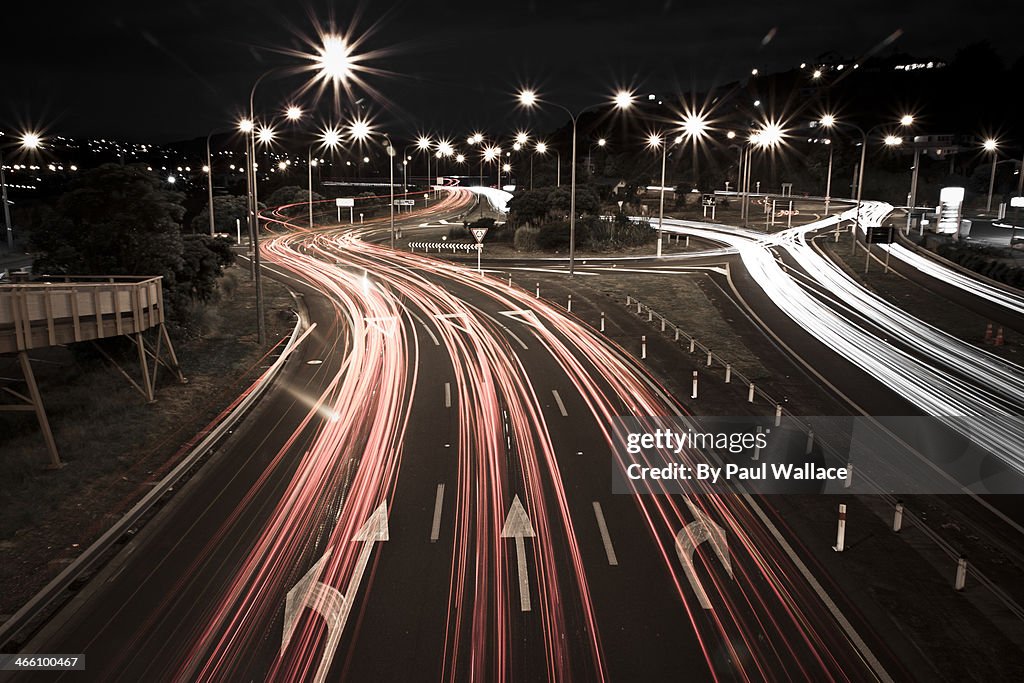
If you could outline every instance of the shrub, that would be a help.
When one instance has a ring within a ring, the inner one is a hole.
[[[538,247],[538,236],[539,230],[535,228],[527,226],[523,226],[515,230],[513,243],[516,250],[521,251],[535,251]]]

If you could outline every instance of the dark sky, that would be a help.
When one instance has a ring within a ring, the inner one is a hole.
[[[360,50],[380,53],[366,63],[389,74],[365,74],[366,81],[387,98],[385,105],[366,97],[376,120],[399,132],[414,128],[462,134],[473,126],[509,129],[524,116],[509,119],[516,85],[528,80],[550,98],[575,109],[597,102],[617,84],[631,84],[645,92],[724,83],[748,75],[751,68],[791,68],[831,49],[849,57],[863,54],[900,28],[904,33],[895,46],[912,54],[951,57],[958,47],[987,38],[1008,63],[1020,57],[1017,20],[1006,16],[1008,2],[991,0],[914,2],[879,0],[841,4],[801,0],[753,3],[632,0],[609,2],[560,2],[537,0],[514,2],[409,1],[400,3],[299,1],[182,0],[55,3],[10,0],[0,12],[0,128],[43,125],[49,133],[158,142],[201,136],[229,124],[242,108],[254,80],[271,66],[298,61],[273,50],[299,49],[333,18],[337,25],[365,38]],[[294,76],[259,86],[256,110],[273,108],[298,88],[306,76]],[[318,119],[332,118],[331,97],[318,106]],[[543,124],[561,123],[554,114]]]

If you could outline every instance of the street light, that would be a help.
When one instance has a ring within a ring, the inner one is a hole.
[[[332,126],[323,129],[318,139],[311,143],[307,151],[308,187],[308,202],[309,224],[310,231],[314,228],[313,203],[313,192],[312,171],[313,167],[317,165],[317,161],[312,158],[312,150],[315,144],[319,143],[321,149],[333,151],[341,143],[342,133],[338,128]]]
[[[571,118],[572,126],[570,213],[569,273],[571,278],[574,274],[575,254],[575,209],[577,129],[578,118],[587,111],[605,105],[604,101],[579,110],[575,113],[560,104],[554,103],[549,104],[566,112]],[[632,106],[634,98],[633,92],[621,90],[614,95],[612,101],[617,109],[624,110]],[[540,105],[541,101],[533,90],[522,90],[519,94],[519,103],[528,109]]]
[[[394,159],[396,151],[388,134],[380,133],[381,137],[386,141],[385,149],[389,158],[389,189],[390,199],[389,203],[390,217],[390,246],[393,250],[395,245],[394,185]],[[364,119],[357,119],[350,124],[349,134],[351,138],[361,142],[372,138],[373,132],[368,121]],[[364,161],[368,161],[368,157],[364,157]]]
[[[267,71],[260,75],[253,84],[250,91],[248,115],[241,123],[240,128],[247,137],[247,186],[250,238],[253,246],[252,259],[254,283],[256,291],[256,307],[258,342],[261,347],[266,343],[265,321],[259,246],[258,204],[255,167],[254,110],[254,100],[257,87],[267,76],[279,72],[281,68],[276,68]],[[330,82],[336,86],[340,83],[347,84],[348,79],[354,78],[353,65],[356,59],[351,53],[351,48],[342,36],[328,35],[323,38],[323,43],[313,55],[301,55],[311,62],[301,70],[315,70],[313,82],[319,81],[323,84]]]
[[[651,133],[648,137],[647,146],[651,149],[657,149],[660,147],[662,151],[660,192],[659,207],[659,213],[657,247],[656,258],[662,258],[663,226],[665,182],[667,151],[670,145],[667,141],[663,141],[661,134],[655,133]],[[682,142],[684,138],[683,134],[675,137],[674,144],[678,144]]]
[[[3,168],[4,164],[2,150],[0,148],[0,200],[3,204],[3,209],[8,249],[13,249],[13,231],[10,214],[6,182]],[[20,147],[26,150],[32,151],[38,149],[42,143],[40,135],[34,132],[27,132],[21,135]]]
[[[986,208],[986,213],[991,212],[992,199],[993,195],[996,170],[996,166],[998,153],[998,141],[992,138],[989,138],[983,141],[983,147],[984,151],[989,152],[992,156],[992,164]]]
[[[551,149],[556,155],[556,187],[560,187],[560,152],[557,150]],[[548,145],[544,142],[538,142],[535,146],[535,150],[537,154],[545,155],[548,151]],[[533,188],[533,155],[531,155],[531,191]]]

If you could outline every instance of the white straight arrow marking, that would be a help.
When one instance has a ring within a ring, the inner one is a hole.
[[[525,552],[525,537],[534,538],[536,535],[531,523],[517,495],[516,494],[500,535],[504,538],[514,537],[516,545],[518,575],[520,590],[520,601],[521,611],[531,611],[531,605],[528,575]]]
[[[334,549],[328,549],[322,557],[288,593],[286,597],[284,625],[280,655],[284,653],[293,636],[297,620],[303,609],[307,607],[321,615],[327,623],[328,637],[321,660],[314,677],[314,683],[321,683],[325,680],[351,610],[352,602],[368,563],[375,542],[389,540],[386,500],[371,515],[353,538],[353,542],[359,541],[364,543],[346,591],[344,595],[333,587],[317,580]]]
[[[713,551],[725,568],[730,578],[733,576],[726,532],[697,507],[687,497],[686,504],[696,519],[678,532],[675,539],[677,554],[689,581],[703,609],[712,609],[711,603],[696,574],[693,556],[697,546],[706,541],[710,542]]]

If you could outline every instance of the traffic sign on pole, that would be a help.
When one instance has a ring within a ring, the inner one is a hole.
[[[485,227],[475,227],[470,229],[470,231],[477,243],[482,243],[483,240],[489,229]]]

